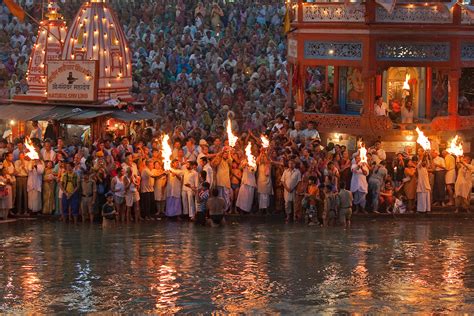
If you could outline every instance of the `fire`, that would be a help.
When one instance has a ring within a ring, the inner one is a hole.
[[[256,159],[255,158],[252,154],[251,149],[251,143],[249,142],[245,150],[247,158],[247,162],[250,167],[255,168],[257,167],[256,163]]]
[[[28,153],[26,153],[26,156],[30,158],[32,160],[38,160],[39,158],[39,156],[36,150],[31,141],[27,136],[24,143],[24,144],[27,149],[28,149]]]
[[[446,149],[449,153],[458,157],[464,156],[463,155],[463,146],[460,138],[457,134],[449,143],[449,148]]]
[[[164,170],[168,171],[169,170],[171,169],[171,160],[172,150],[170,145],[169,144],[169,137],[166,133],[162,138],[161,147],[161,152],[163,159],[164,166]]]
[[[361,145],[361,147],[359,149],[360,163],[367,163],[367,148],[366,150],[365,145]]]
[[[231,121],[229,118],[227,121],[227,132],[229,144],[229,146],[233,147],[235,146],[238,139],[239,138],[235,136],[232,131],[232,126]]]
[[[406,90],[410,90],[409,81],[411,77],[410,74],[406,74],[406,76],[405,80],[403,84],[403,89]]]
[[[261,139],[263,148],[268,148],[269,146],[269,140],[265,135],[261,135]]]
[[[419,128],[417,126],[416,131],[418,134],[417,143],[425,150],[429,150],[431,149],[431,145],[429,140]]]

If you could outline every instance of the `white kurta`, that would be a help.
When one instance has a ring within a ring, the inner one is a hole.
[[[272,193],[273,195],[273,188],[271,176],[271,168],[269,164],[264,164],[262,163],[258,165],[258,175],[257,180],[258,178],[257,189],[258,193],[271,195]]]
[[[242,174],[241,185],[236,202],[236,206],[242,210],[246,212],[251,212],[254,198],[254,192],[257,185],[255,177],[255,172],[253,168],[245,167]]]
[[[367,176],[365,175],[369,173],[367,166],[363,165],[360,169],[358,164],[354,163],[351,167],[352,175],[350,189],[350,191],[354,193],[355,192],[360,191],[358,192],[368,193],[368,187]],[[366,174],[364,174],[365,170]]]
[[[170,172],[168,176],[168,179],[166,193],[167,197],[170,197],[181,198],[182,186],[182,182],[175,174],[176,174],[181,176],[183,175],[183,171],[178,169],[172,169],[175,175]]]
[[[42,189],[42,176],[44,172],[44,165],[39,163],[35,168],[34,162],[30,161],[27,166],[28,176],[27,182],[28,200],[28,208],[32,211],[36,212],[41,211],[42,207],[41,193]]]
[[[431,188],[429,180],[429,174],[427,168],[422,166],[422,162],[419,162],[417,168],[418,175],[417,182],[417,212],[431,212],[431,193],[430,195]]]
[[[210,186],[210,188],[212,188],[214,184],[214,171],[210,165],[209,163],[203,167],[203,171],[206,171],[206,182],[208,182]]]
[[[294,201],[295,197],[295,190],[297,185],[301,180],[301,174],[299,170],[297,169],[289,170],[291,169],[286,169],[283,173],[281,179],[281,181],[290,189],[290,193],[286,190],[284,190],[284,198],[285,202],[289,202]]]
[[[167,178],[166,176],[162,176],[162,177],[155,179],[154,188],[154,197],[155,201],[162,201],[166,200],[166,190]]]
[[[456,165],[455,158],[451,155],[449,154],[444,157],[446,169],[447,171],[445,176],[446,184],[454,184],[456,181],[456,168],[455,170]]]
[[[455,195],[458,196],[465,198],[469,200],[470,200],[470,198],[472,187],[472,174],[474,170],[474,166],[470,165],[461,165],[459,169],[458,168],[458,173],[455,185]]]

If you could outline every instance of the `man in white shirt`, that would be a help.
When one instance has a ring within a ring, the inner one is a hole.
[[[213,184],[214,176],[214,172],[212,168],[209,163],[209,161],[207,157],[204,156],[199,159],[199,163],[201,167],[201,170],[206,172],[206,182],[208,182],[210,186],[210,188],[212,188],[214,183]]]
[[[300,121],[296,121],[294,124],[294,129],[290,130],[289,132],[289,136],[293,141],[297,139],[296,138],[300,137],[303,131],[301,129],[302,125]]]
[[[182,191],[183,215],[189,215],[190,220],[194,220],[196,212],[195,204],[195,193],[198,188],[199,184],[199,179],[198,174],[195,169],[197,165],[195,161],[188,161],[186,164],[186,169],[183,170],[183,186]]]
[[[374,107],[374,112],[376,116],[387,116],[388,114],[388,109],[387,105],[383,100],[382,96],[376,96]]]
[[[301,174],[299,170],[295,168],[295,162],[291,159],[288,164],[288,168],[283,172],[281,179],[280,179],[283,185],[284,189],[285,211],[286,215],[285,221],[287,224],[291,215],[294,210],[295,191],[298,184],[301,180]]]
[[[382,147],[381,141],[377,140],[373,148],[371,148],[370,153],[372,154],[372,158],[374,162],[378,165],[381,161],[386,160],[386,153],[384,149]]]
[[[42,159],[45,161],[51,161],[55,162],[56,158],[56,154],[52,148],[50,140],[49,139],[45,141],[44,146],[40,151]]]
[[[366,196],[368,192],[368,184],[366,176],[370,173],[366,162],[362,163],[359,155],[357,155],[351,167],[352,175],[351,181],[350,190],[353,194],[354,198],[353,204],[355,207],[355,213],[360,211],[365,213],[366,200]]]
[[[401,122],[404,123],[409,124],[413,123],[414,116],[414,112],[412,108],[412,103],[411,101],[407,101],[404,107],[401,108]]]
[[[201,39],[201,44],[206,45],[210,44],[214,46],[215,47],[217,46],[217,42],[215,38],[211,36],[211,31],[207,30],[209,31],[206,31],[206,35]]]
[[[136,164],[136,163],[133,162],[133,156],[131,153],[127,153],[125,156],[125,160],[122,164],[121,166],[123,170],[131,169],[133,177],[134,176],[139,176],[138,172],[138,168]]]
[[[152,213],[155,209],[154,202],[154,189],[155,179],[152,172],[153,168],[153,160],[149,159],[146,162],[146,166],[143,170],[141,174],[140,191],[140,200],[141,216],[147,220],[151,219]]]
[[[38,121],[33,121],[32,124],[33,128],[30,134],[30,139],[36,138],[41,140],[42,138],[42,131],[40,127],[39,126]]]
[[[440,156],[439,151],[437,150],[431,150],[432,164],[434,169],[433,174],[434,174],[432,195],[433,206],[439,206],[445,202],[446,194],[446,184],[445,180],[446,172],[446,166],[444,158]]]
[[[315,128],[315,122],[311,121],[307,123],[309,124],[308,125],[307,127],[303,132],[303,134],[306,140],[311,140],[309,141],[316,140],[320,140],[320,136],[318,131]]]

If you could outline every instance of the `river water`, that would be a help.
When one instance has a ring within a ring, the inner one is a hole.
[[[186,223],[154,223],[103,229],[97,225],[70,225],[38,221],[25,221],[0,225],[0,312],[17,313],[97,312],[101,311],[169,313],[272,313],[297,314],[358,312],[363,313],[396,313],[427,312],[431,313],[474,312],[474,222],[434,221],[366,222],[357,224],[349,232],[340,228],[324,229],[299,225],[234,223],[222,228],[199,227]]]

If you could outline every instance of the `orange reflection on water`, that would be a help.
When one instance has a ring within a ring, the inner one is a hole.
[[[177,272],[175,268],[167,265],[161,265],[157,272],[158,283],[151,285],[151,291],[157,291],[159,295],[156,295],[156,302],[155,306],[158,311],[168,313],[176,313],[180,311],[182,307],[176,306],[176,300],[177,302],[179,292],[178,291],[180,284],[176,280],[176,276]]]
[[[236,234],[231,238],[224,239],[224,244],[217,254],[220,266],[222,267],[217,274],[218,276],[217,285],[212,288],[210,295],[212,301],[218,309],[222,310],[226,313],[252,313],[252,311],[264,311],[268,309],[271,293],[277,293],[276,283],[272,283],[268,274],[268,267],[269,257],[267,236],[255,233],[254,237],[250,243],[244,242],[245,238]]]
[[[463,242],[455,240],[448,240],[444,243],[446,247],[444,251],[443,269],[444,271],[442,277],[444,281],[444,285],[443,289],[445,294],[443,300],[447,305],[447,310],[455,310],[462,301],[463,295],[466,291],[465,285],[463,279],[465,275],[467,257],[467,253]]]
[[[40,298],[40,295],[43,289],[42,283],[37,273],[34,269],[34,265],[21,265],[21,271],[20,275],[21,285],[23,292],[23,300],[29,304],[35,305],[36,301]]]

